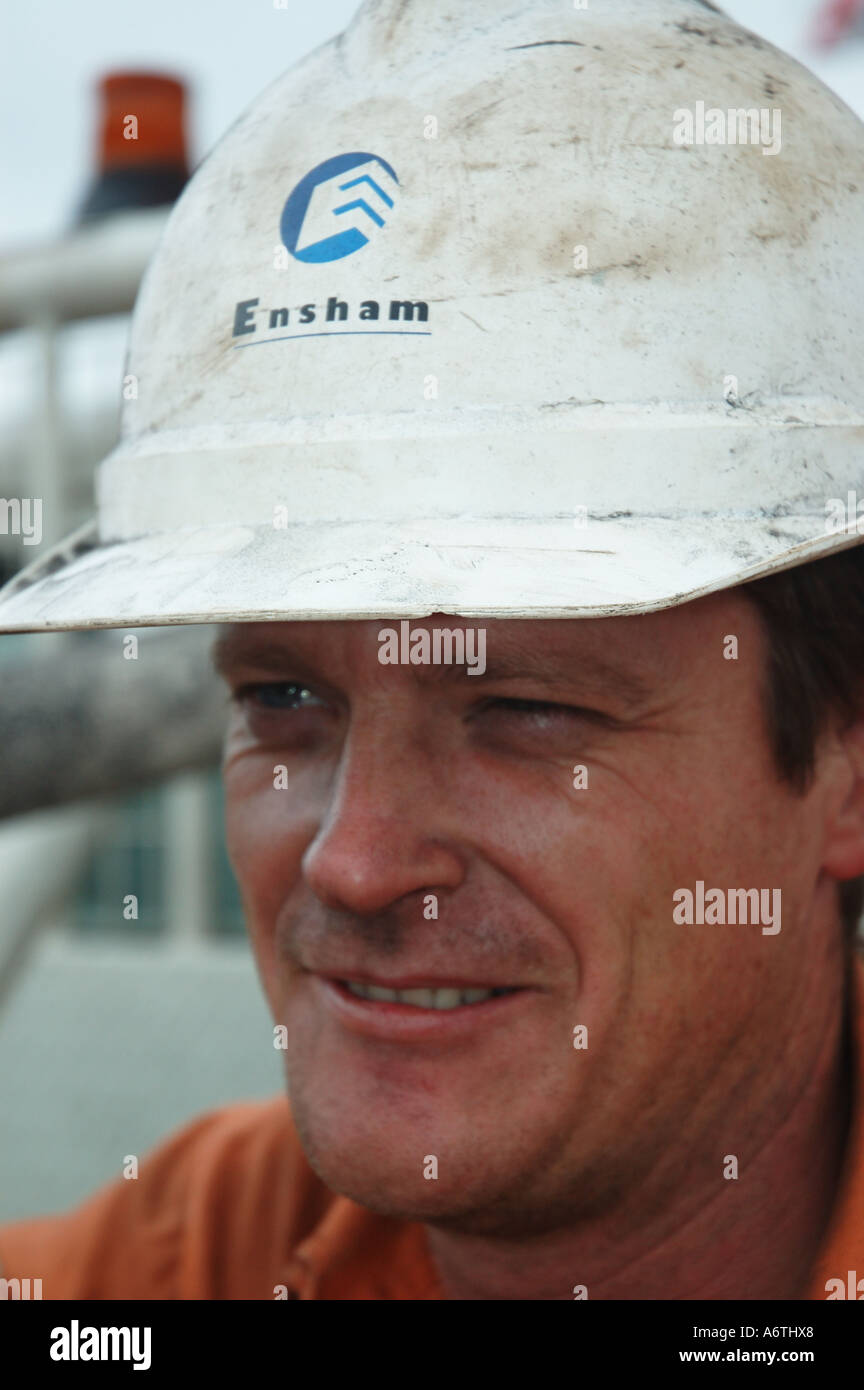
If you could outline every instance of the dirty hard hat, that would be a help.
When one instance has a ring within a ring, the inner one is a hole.
[[[864,489],[864,127],[847,107],[802,67],[701,0],[620,0],[584,8],[554,0],[458,0],[434,7],[416,0],[367,0],[349,29],[273,84],[227,134],[184,190],[143,283],[134,315],[121,440],[98,470],[98,521],[23,571],[0,596],[2,631],[262,619],[413,617],[440,611],[482,617],[584,617],[658,610],[861,541],[856,519],[830,513],[837,500]]]

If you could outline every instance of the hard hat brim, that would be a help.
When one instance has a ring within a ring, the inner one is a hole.
[[[813,514],[757,518],[739,513],[729,515],[605,519],[574,526],[573,518],[542,522],[457,520],[429,522],[187,527],[114,543],[99,542],[94,525],[86,526],[20,572],[0,593],[0,633],[229,622],[415,618],[441,613],[480,618],[583,618],[633,615],[669,608],[862,542],[853,521],[846,531],[826,534],[824,518]]]

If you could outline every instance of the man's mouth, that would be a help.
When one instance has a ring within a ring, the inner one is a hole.
[[[347,972],[338,974],[309,971],[306,976],[312,987],[312,997],[339,1026],[349,1032],[369,1039],[400,1044],[453,1043],[476,1037],[479,1030],[504,1026],[504,1018],[516,1019],[524,1008],[529,1010],[537,992],[534,987],[486,983],[473,978],[429,978],[418,972],[395,979],[358,978]]]
[[[467,988],[426,986],[399,989],[376,985],[363,981],[339,980],[335,982],[356,997],[367,1001],[406,1005],[414,1008],[447,1011],[466,1006],[480,1004],[501,996],[515,992],[514,988],[482,987],[471,987]]]

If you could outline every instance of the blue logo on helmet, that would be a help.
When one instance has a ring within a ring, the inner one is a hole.
[[[384,160],[370,153],[354,152],[333,157],[316,166],[296,186],[289,196],[283,209],[280,226],[282,239],[289,252],[298,260],[309,263],[323,263],[345,258],[366,245],[374,229],[383,227],[394,202],[398,179],[392,167]]]

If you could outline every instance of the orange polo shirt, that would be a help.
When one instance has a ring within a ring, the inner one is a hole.
[[[43,1299],[273,1300],[278,1297],[345,1300],[431,1300],[443,1297],[427,1247],[424,1226],[377,1216],[325,1188],[308,1165],[293,1126],[287,1100],[281,1096],[270,1101],[238,1104],[204,1115],[182,1129],[141,1162],[137,1180],[118,1179],[69,1214],[19,1222],[0,1229],[0,1272],[7,1278],[41,1278]],[[810,1281],[807,1298],[824,1300],[828,1279],[864,1278],[864,962],[856,963],[852,1004],[856,1065],[851,1126],[845,1162],[832,1219]]]

